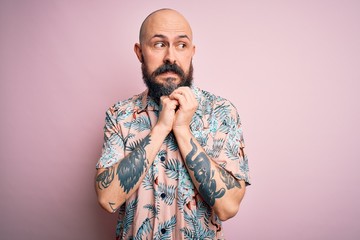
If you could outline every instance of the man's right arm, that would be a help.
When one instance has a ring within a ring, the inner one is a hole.
[[[99,202],[102,207],[109,212],[114,212],[137,190],[146,174],[162,144],[169,132],[171,131],[176,107],[179,104],[175,101],[163,97],[161,101],[162,108],[158,121],[151,131],[147,136],[136,143],[133,151],[118,162],[110,167],[97,169],[96,178],[96,190]]]
[[[128,155],[126,156],[117,163],[107,168],[98,169],[96,179],[96,190],[99,202],[102,207],[109,212],[115,212],[117,208],[121,206],[126,200],[139,186],[142,180],[145,176],[164,140],[167,134],[167,133],[163,131],[159,127],[155,126],[149,134],[137,144],[136,148]]]

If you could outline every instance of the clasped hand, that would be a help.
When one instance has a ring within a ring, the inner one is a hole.
[[[169,132],[172,130],[176,131],[189,130],[189,126],[192,118],[198,106],[198,103],[193,93],[189,87],[180,87],[175,90],[168,96],[162,96],[160,99],[161,109],[158,122],[157,124],[161,126]]]

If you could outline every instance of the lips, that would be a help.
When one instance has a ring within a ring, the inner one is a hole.
[[[159,75],[170,76],[176,76],[174,75],[178,76],[180,75],[172,71],[168,71],[166,72],[165,72]]]

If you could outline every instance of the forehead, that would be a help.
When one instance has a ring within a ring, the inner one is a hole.
[[[141,36],[142,40],[147,40],[151,38],[155,35],[162,35],[170,38],[179,36],[184,35],[188,36],[191,41],[192,39],[192,31],[190,26],[186,19],[180,14],[175,11],[169,10],[164,10],[151,14],[144,22],[142,29]]]

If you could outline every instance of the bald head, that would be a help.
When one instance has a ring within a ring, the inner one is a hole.
[[[190,26],[188,22],[183,15],[176,11],[172,9],[160,9],[153,12],[146,17],[142,24],[140,29],[139,38],[140,44],[153,35],[157,34],[161,34],[161,31],[173,31],[174,33],[178,32],[180,34],[185,34],[192,41],[192,31]]]

